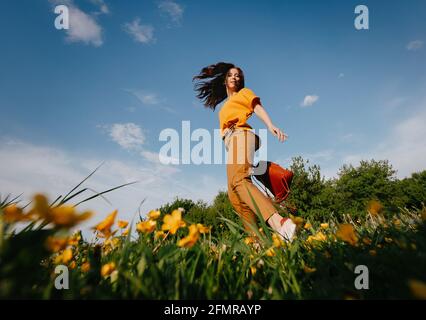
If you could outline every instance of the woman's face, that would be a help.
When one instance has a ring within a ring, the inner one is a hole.
[[[236,68],[231,68],[228,72],[226,76],[226,80],[225,84],[228,90],[234,92],[238,91],[241,85],[242,77],[239,70]]]

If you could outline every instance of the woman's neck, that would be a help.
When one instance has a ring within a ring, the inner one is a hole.
[[[231,91],[227,90],[227,99],[231,98],[231,97],[239,92],[236,91]]]

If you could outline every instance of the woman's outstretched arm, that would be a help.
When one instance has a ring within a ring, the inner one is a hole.
[[[254,107],[254,112],[265,124],[270,132],[279,139],[280,142],[284,142],[288,137],[287,135],[278,128],[274,126],[268,114],[261,104],[257,103]]]

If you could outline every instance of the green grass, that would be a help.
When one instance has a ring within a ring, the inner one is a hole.
[[[180,248],[176,242],[188,234],[188,227],[181,228],[174,236],[170,234],[164,239],[154,239],[154,233],[142,233],[132,232],[127,236],[115,235],[115,245],[109,246],[98,240],[90,242],[82,238],[72,246],[73,258],[67,264],[74,267],[70,272],[70,290],[57,290],[53,285],[56,276],[54,256],[45,246],[48,236],[67,233],[54,227],[40,228],[31,227],[18,232],[11,232],[13,225],[7,224],[1,218],[0,277],[0,298],[71,299],[106,299],[110,298],[133,299],[341,299],[349,298],[362,299],[384,299],[415,298],[416,293],[410,290],[410,280],[426,281],[423,267],[426,263],[426,228],[422,218],[424,212],[403,210],[392,220],[385,220],[366,214],[364,219],[355,222],[348,220],[354,226],[359,240],[356,247],[334,237],[339,224],[337,220],[311,221],[312,229],[301,228],[295,241],[291,244],[274,250],[275,255],[269,255],[267,250],[273,246],[272,231],[259,216],[263,232],[257,231],[262,246],[258,249],[245,243],[246,234],[240,224],[222,217],[223,223],[229,230],[226,237],[215,237],[210,234],[201,234],[195,245],[189,248]],[[353,272],[357,265],[366,265],[369,270],[369,290],[357,290],[353,284],[357,275]],[[115,262],[116,271],[107,276],[101,276],[101,267],[110,262]],[[321,230],[327,237],[326,241],[309,243],[306,239]],[[90,271],[82,271],[82,264],[90,262]],[[321,229],[320,224],[326,222],[330,225],[327,229]],[[156,227],[159,231],[163,221],[159,221]]]

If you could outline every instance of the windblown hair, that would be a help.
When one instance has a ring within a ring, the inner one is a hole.
[[[194,85],[194,90],[198,92],[197,97],[202,100],[205,107],[210,108],[214,111],[217,105],[223,101],[227,96],[226,87],[225,82],[227,74],[230,69],[235,68],[239,70],[241,76],[241,80],[239,89],[244,88],[244,75],[242,70],[238,67],[231,63],[220,62],[203,68],[199,74],[199,75],[193,77],[193,81],[211,78],[211,80],[205,81],[200,81]]]

